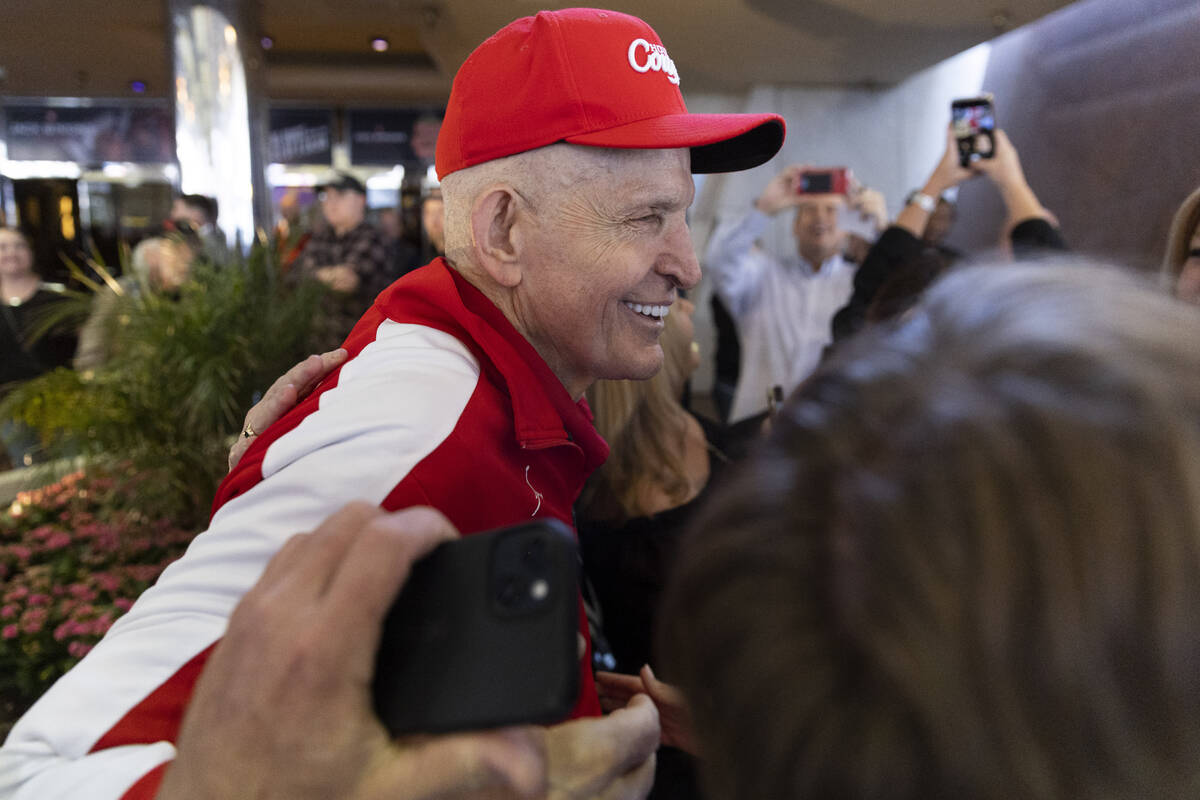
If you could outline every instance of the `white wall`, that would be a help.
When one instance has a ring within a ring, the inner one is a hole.
[[[787,137],[781,153],[765,165],[745,172],[697,178],[697,198],[692,209],[693,239],[700,254],[717,219],[745,213],[766,182],[786,165],[794,163],[851,167],[861,182],[883,192],[894,217],[909,190],[920,187],[943,152],[951,99],[978,94],[982,85],[991,47],[985,43],[917,74],[897,86],[886,89],[833,89],[763,86],[742,95],[720,94],[684,94],[689,110],[694,113],[775,111],[787,122]],[[696,333],[703,352],[702,366],[693,379],[694,391],[702,393],[711,390],[715,341],[709,309],[710,288],[706,280],[691,294],[697,305]],[[778,254],[790,252],[795,247],[790,232],[790,215],[781,214],[764,237],[763,246]]]

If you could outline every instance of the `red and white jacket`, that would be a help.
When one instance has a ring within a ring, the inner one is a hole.
[[[89,655],[50,689],[15,726],[0,753],[0,798],[152,798],[175,751],[173,744],[194,683],[240,597],[255,583],[269,560],[292,534],[312,529],[348,500],[363,499],[390,510],[416,505],[434,505],[466,535],[534,517],[554,517],[572,525],[572,505],[589,474],[607,458],[608,448],[593,428],[586,402],[575,403],[541,357],[486,297],[439,259],[385,289],[345,341],[351,357],[296,408],[260,435],[218,491],[210,526],[113,627]],[[581,662],[581,693],[574,716],[601,713],[589,671],[590,651]]]

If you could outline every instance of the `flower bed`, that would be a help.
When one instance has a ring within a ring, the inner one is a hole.
[[[125,612],[171,561],[181,555],[195,534],[164,519],[149,517],[133,507],[139,476],[126,469],[77,472],[43,488],[21,493],[0,516],[0,727],[5,727],[94,646],[118,617]]]

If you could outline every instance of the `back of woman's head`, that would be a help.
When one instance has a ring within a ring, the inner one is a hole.
[[[762,450],[708,508],[683,554],[663,617],[672,621],[662,643],[692,701],[710,762],[714,796],[733,798],[1043,799],[1185,797],[1200,789],[1200,349],[1200,313],[1134,277],[1089,264],[962,269],[937,283],[908,319],[853,341],[788,401]]]

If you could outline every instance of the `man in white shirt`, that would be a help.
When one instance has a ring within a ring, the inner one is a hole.
[[[768,395],[777,385],[787,394],[817,366],[824,347],[831,341],[830,325],[833,314],[851,298],[855,265],[842,258],[843,233],[837,219],[847,200],[844,194],[816,194],[800,192],[804,166],[791,165],[769,182],[755,202],[753,210],[740,219],[719,226],[709,242],[705,264],[718,296],[736,321],[741,348],[741,367],[728,421],[734,424],[768,411]],[[794,207],[797,254],[780,260],[755,245],[774,215]]]

